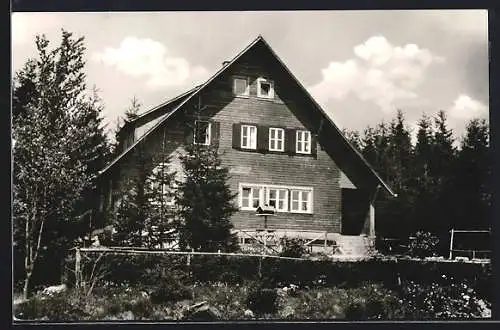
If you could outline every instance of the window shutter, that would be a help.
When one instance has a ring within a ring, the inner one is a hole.
[[[214,121],[212,121],[211,124],[211,131],[210,133],[211,139],[210,143],[215,146],[217,147],[219,146],[220,134],[220,122]]]
[[[317,154],[317,139],[316,134],[315,134],[311,132],[311,154],[314,156],[318,155]]]
[[[268,150],[269,144],[269,127],[267,126],[260,125],[258,126],[257,127],[257,150],[261,152],[264,152]]]
[[[285,150],[288,154],[292,155],[296,153],[296,130],[294,129],[286,129],[285,134]]]
[[[232,147],[236,149],[240,149],[241,147],[241,124],[237,123],[233,123],[232,128]]]

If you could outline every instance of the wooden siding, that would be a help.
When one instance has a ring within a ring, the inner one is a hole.
[[[289,155],[285,153],[244,151],[233,148],[233,124],[242,122],[273,127],[280,127],[310,130],[312,135],[317,133],[319,124],[314,116],[308,116],[313,110],[305,107],[298,100],[300,96],[285,96],[280,92],[287,87],[284,82],[277,79],[262,65],[257,64],[256,56],[244,56],[226,72],[208,86],[199,97],[184,105],[184,109],[189,109],[199,102],[204,106],[208,106],[203,115],[220,124],[219,149],[224,166],[230,167],[231,176],[229,183],[234,192],[238,192],[239,183],[247,183],[312,187],[314,191],[313,198],[313,214],[280,213],[268,219],[268,227],[277,229],[325,231],[339,233],[341,229],[341,185],[351,181],[341,171],[335,162],[325,150],[316,144],[316,153],[312,155]],[[150,153],[155,153],[165,137],[168,151],[172,157],[171,162],[180,170],[178,156],[184,142],[184,116],[181,111],[170,118],[164,128],[147,137],[146,145]],[[236,229],[249,229],[261,227],[264,219],[256,216],[254,211],[239,211],[231,218]],[[232,76],[249,76],[251,84],[249,97],[235,97],[232,93]],[[275,95],[273,100],[257,98],[257,77],[263,77],[273,80]],[[133,156],[121,164],[121,181],[133,174]]]

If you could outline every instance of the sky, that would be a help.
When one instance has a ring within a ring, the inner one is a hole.
[[[360,130],[393,119],[398,108],[403,110],[409,129],[415,134],[418,120],[424,113],[433,117],[440,109],[447,112],[449,125],[459,139],[464,134],[466,122],[473,118],[489,118],[488,35],[487,10],[385,10],[380,11],[343,11],[157,12],[33,13],[12,13],[12,71],[19,70],[28,58],[36,56],[34,42],[36,34],[45,34],[55,47],[59,42],[62,28],[85,38],[87,84],[98,88],[105,107],[104,118],[110,132],[114,129],[117,118],[123,115],[134,96],[141,102],[145,111],[205,81],[221,67],[223,61],[230,60],[261,34],[278,55],[341,129]]]

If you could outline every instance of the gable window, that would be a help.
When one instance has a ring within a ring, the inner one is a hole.
[[[296,151],[297,153],[306,154],[310,154],[311,152],[311,135],[309,131],[305,131],[300,130],[296,131]]]
[[[249,94],[249,87],[248,78],[240,77],[237,77],[233,78],[233,91],[234,95],[239,96],[248,96]]]
[[[284,129],[280,128],[270,128],[269,131],[269,150],[272,151],[284,151]]]
[[[312,213],[312,193],[310,190],[292,189],[291,192],[291,201],[290,206],[291,212],[304,213]]]
[[[258,78],[257,81],[257,96],[261,98],[266,98],[270,99],[274,98],[274,89],[273,82],[267,79],[263,78]]]
[[[196,120],[195,123],[194,142],[195,144],[204,145],[209,145],[210,143],[211,135],[210,137],[211,129],[211,123],[207,121]]]
[[[250,149],[256,149],[257,135],[257,130],[256,126],[246,125],[242,125],[241,128],[241,148]]]

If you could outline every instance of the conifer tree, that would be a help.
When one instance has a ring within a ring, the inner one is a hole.
[[[179,217],[182,221],[180,228],[180,245],[182,249],[190,248],[200,251],[233,251],[238,248],[236,238],[231,232],[233,226],[230,220],[231,215],[238,210],[232,201],[237,195],[232,193],[228,184],[229,172],[227,168],[221,166],[221,162],[216,141],[208,146],[194,143],[187,143],[185,147],[186,151],[185,155],[181,156],[181,161],[183,168],[183,180],[179,182],[177,201]],[[190,133],[193,137],[197,129],[196,123],[199,119],[202,108],[200,102],[195,108],[192,114],[187,114],[193,118],[188,123]]]

